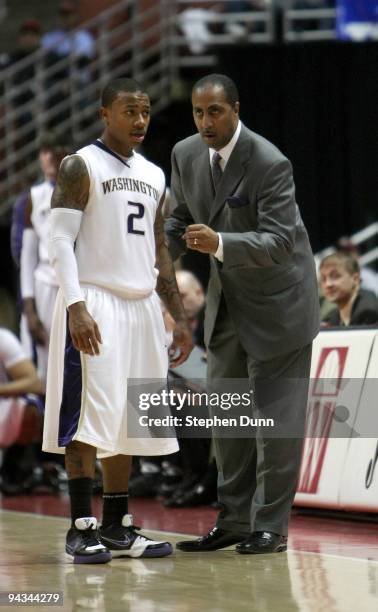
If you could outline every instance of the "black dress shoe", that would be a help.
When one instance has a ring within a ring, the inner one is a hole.
[[[236,551],[241,554],[259,554],[279,552],[283,552],[287,550],[287,537],[272,532],[264,531],[255,531],[248,538],[236,546]]]
[[[213,551],[230,546],[242,541],[245,537],[243,535],[232,533],[216,527],[214,527],[208,534],[195,540],[181,541],[176,543],[176,548],[185,552],[198,552]]]

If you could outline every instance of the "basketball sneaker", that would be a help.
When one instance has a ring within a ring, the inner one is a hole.
[[[97,526],[97,519],[94,517],[77,518],[73,526],[68,530],[66,538],[66,553],[72,557],[74,563],[106,563],[112,560],[111,552],[101,543]]]
[[[150,539],[143,535],[138,533],[139,527],[133,525],[133,517],[129,514],[124,514],[121,525],[117,524],[112,524],[105,527],[100,527],[100,538],[102,542],[111,552],[113,558],[120,557],[140,557],[147,558],[168,556],[173,553],[172,545],[167,542],[155,541]]]

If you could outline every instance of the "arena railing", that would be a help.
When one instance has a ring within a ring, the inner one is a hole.
[[[282,33],[284,42],[309,41],[332,40],[336,38],[336,7],[331,7],[327,8],[317,7],[311,8],[310,3],[308,8],[299,7],[298,0],[286,0],[285,5],[282,11]]]
[[[41,49],[14,65],[2,71],[0,105],[0,221],[7,223],[11,206],[20,191],[34,180],[40,171],[36,157],[38,137],[45,131],[51,129],[70,136],[76,148],[96,137],[101,127],[99,119],[99,94],[105,82],[118,76],[131,76],[142,82],[150,94],[153,114],[165,108],[180,89],[176,87],[184,70],[188,67],[216,65],[218,46],[237,44],[267,44],[277,39],[277,14],[274,3],[267,0],[265,9],[242,12],[230,11],[231,3],[226,0],[202,0],[202,10],[193,13],[191,0],[159,0],[143,8],[143,2],[136,0],[120,0],[119,2],[80,26],[96,33],[96,55],[87,67],[79,67],[72,54],[47,67],[48,50]],[[16,75],[32,66],[35,72],[34,78],[16,84]]]
[[[377,244],[378,228],[378,222],[375,222],[356,232],[349,237],[350,242],[361,250],[361,254],[359,256],[359,262],[361,266],[372,264],[378,261],[378,246],[372,245],[373,241]],[[314,255],[317,266],[318,266],[323,258],[335,252],[337,247],[329,246]]]
[[[37,157],[38,138],[43,132],[53,129],[58,133],[70,135],[75,148],[95,138],[101,127],[99,116],[99,97],[102,87],[109,79],[124,76],[136,77],[149,92],[154,112],[158,112],[169,103],[173,73],[172,50],[170,46],[172,17],[172,0],[162,0],[141,11],[138,0],[123,0],[79,27],[97,32],[95,43],[96,55],[87,66],[78,66],[73,53],[50,66],[46,66],[50,50],[41,49],[14,65],[1,72],[2,94],[0,98],[0,218],[7,223],[9,211],[15,199],[22,189],[36,179],[39,172]],[[18,75],[33,67],[35,77],[15,84]]]

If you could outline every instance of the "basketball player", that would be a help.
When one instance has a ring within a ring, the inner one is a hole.
[[[60,284],[53,318],[49,361],[43,450],[53,452],[65,452],[70,495],[72,524],[66,539],[66,551],[76,563],[107,563],[112,556],[161,557],[171,554],[172,548],[168,542],[155,542],[138,533],[128,512],[128,483],[132,455],[158,455],[174,453],[179,449],[176,438],[127,438],[127,378],[166,378],[168,361],[165,331],[158,293],[175,320],[171,365],[176,366],[185,361],[192,348],[191,335],[177,287],[173,266],[166,246],[161,209],[164,200],[165,180],[162,170],[133,150],[143,142],[150,120],[149,97],[133,79],[117,79],[110,82],[103,91],[101,113],[105,128],[100,139],[63,160],[52,199],[50,254]],[[99,531],[91,509],[91,498],[96,452],[102,460],[104,499],[102,527]]]
[[[31,187],[26,203],[25,214],[25,225],[22,236],[22,241],[20,265],[20,282],[24,316],[21,323],[21,335],[26,345],[25,332],[22,327],[26,318],[27,328],[36,347],[38,373],[45,385],[46,383],[49,338],[54,304],[58,287],[57,278],[48,258],[48,240],[50,228],[50,203],[60,163],[68,151],[62,140],[52,135],[46,135],[40,143],[39,160],[44,177],[42,182]]]

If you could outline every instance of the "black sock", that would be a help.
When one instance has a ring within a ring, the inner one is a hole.
[[[111,524],[115,523],[120,525],[122,521],[123,516],[128,513],[128,491],[122,492],[107,492],[103,494],[103,517],[102,526],[105,527]]]
[[[72,526],[77,518],[88,517],[92,517],[92,498],[93,478],[85,477],[68,480],[68,484],[71,506],[71,512]]]

